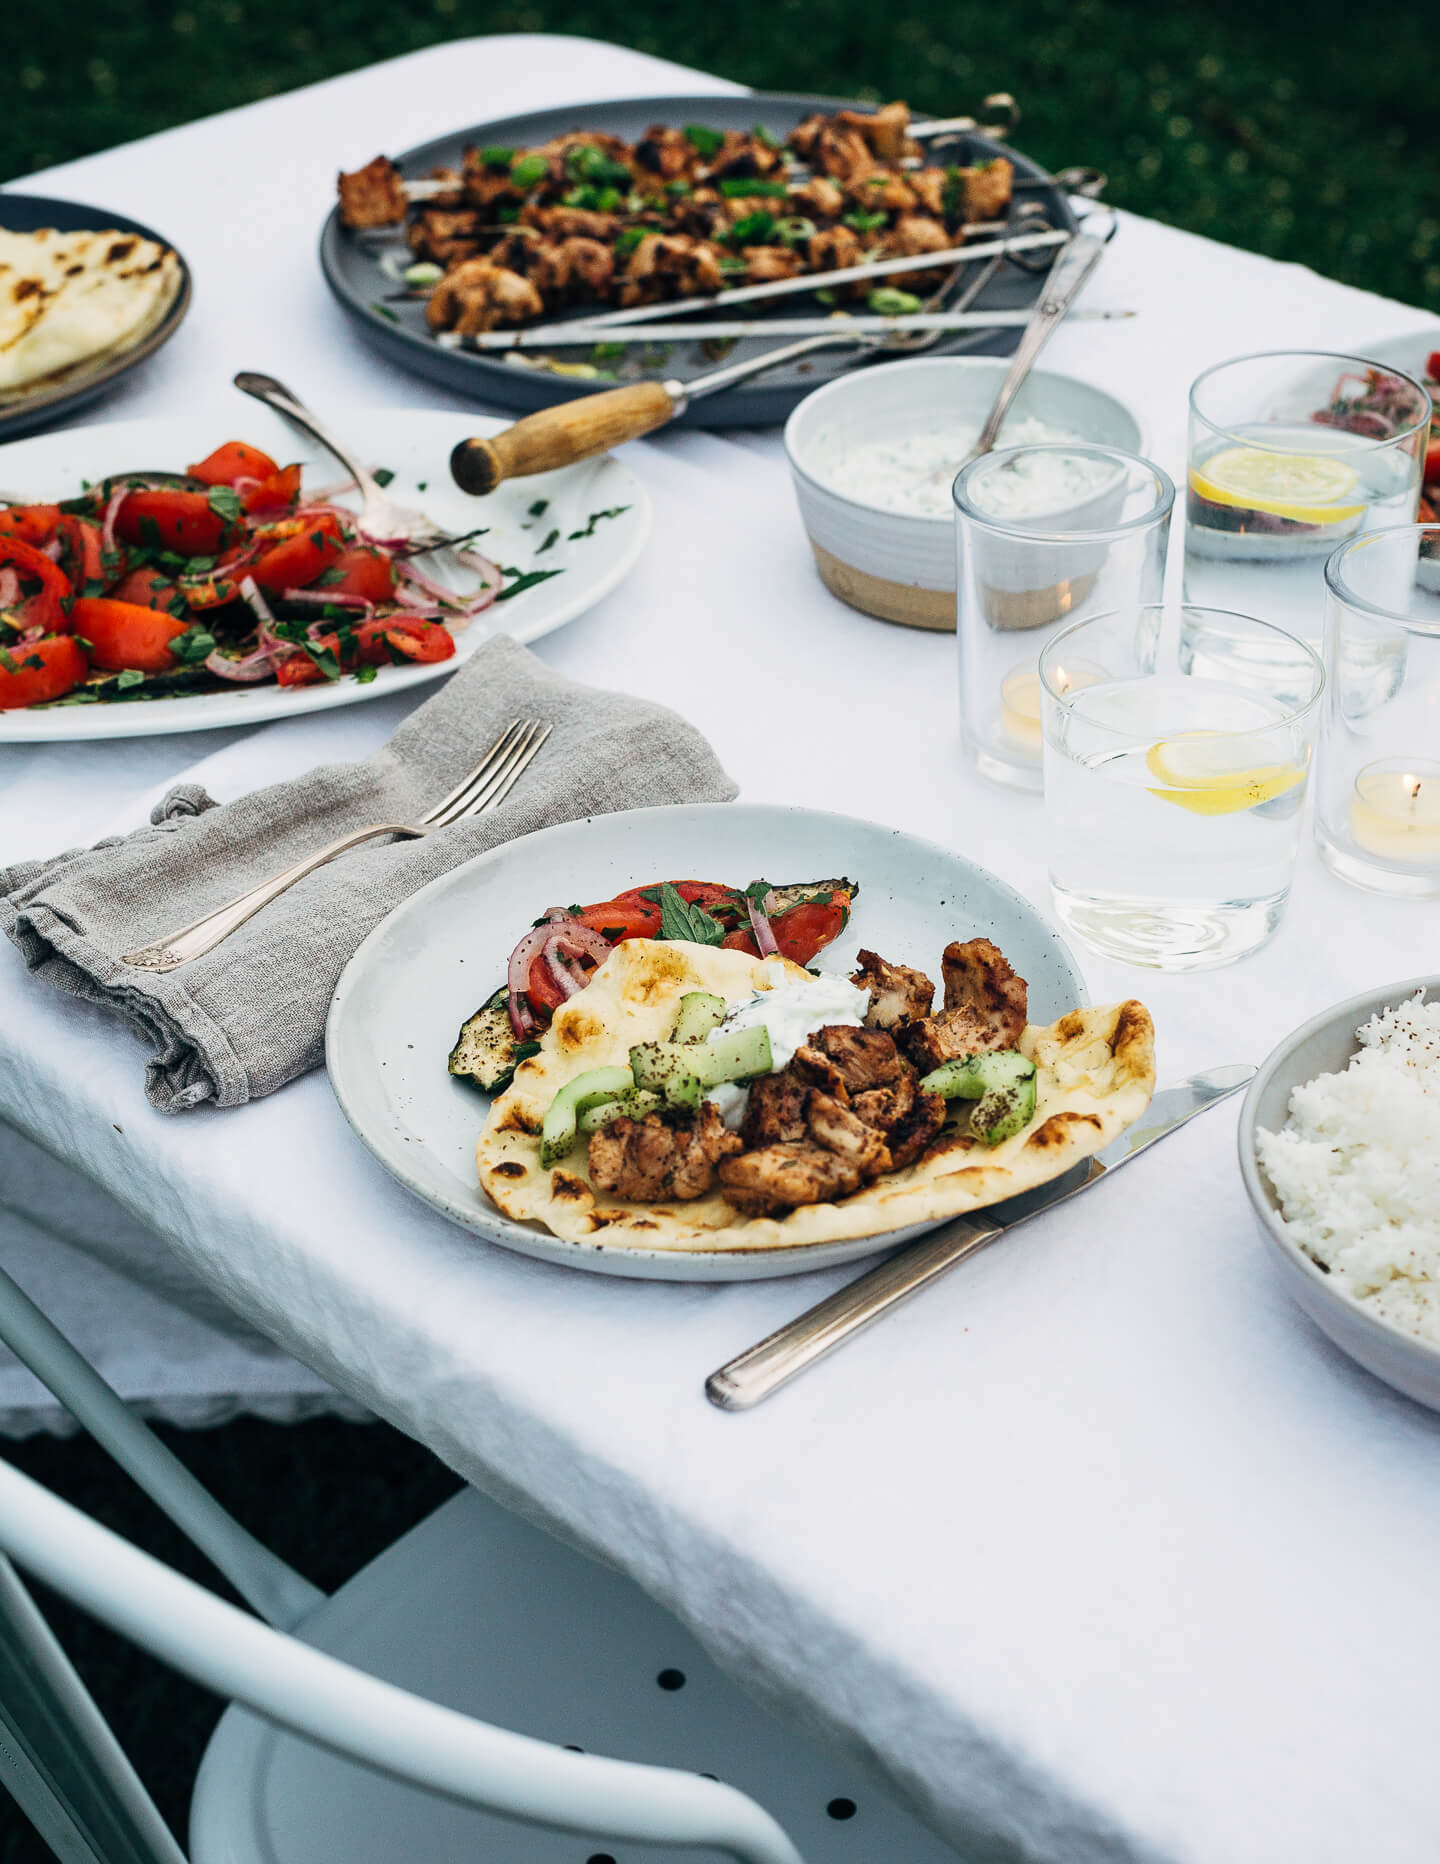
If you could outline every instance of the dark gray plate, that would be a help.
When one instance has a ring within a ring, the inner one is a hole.
[[[320,255],[326,281],[367,342],[401,366],[489,404],[524,413],[592,393],[600,383],[568,380],[476,353],[443,348],[427,332],[421,303],[386,301],[399,288],[378,263],[384,248],[372,235],[347,232],[333,209],[321,234]],[[698,124],[717,129],[762,126],[781,138],[816,109],[874,107],[799,94],[757,93],[649,98],[574,105],[486,123],[431,141],[395,159],[406,176],[418,179],[436,165],[459,165],[466,145],[532,146],[579,127],[637,139],[653,124]],[[676,424],[709,427],[778,425],[811,390],[855,365],[855,353],[842,351],[805,360],[694,403]],[[1008,265],[998,273],[975,304],[975,309],[1029,309],[1041,290],[1043,276]],[[976,133],[945,142],[941,159],[960,164],[1006,154],[1021,177],[1041,177],[1045,171],[1026,157]],[[1014,327],[951,338],[927,353],[1008,354],[1019,340]],[[688,379],[717,366],[698,343],[680,343],[649,375]],[[1053,227],[1074,231],[1077,223],[1062,192],[1052,186],[1025,189],[1024,199],[1041,202]],[[763,339],[745,339],[726,355],[733,361],[775,346]],[[815,314],[816,303],[807,293],[786,301],[794,314]],[[577,351],[566,359],[583,360],[589,351]]]
[[[189,309],[192,293],[191,273],[182,255],[178,255],[181,273],[180,289],[160,324],[140,343],[113,359],[97,358],[93,365],[82,364],[47,386],[14,402],[0,402],[0,440],[8,440],[54,421],[101,396],[114,381],[142,363],[172,337]],[[29,233],[49,226],[65,232],[115,229],[167,246],[171,243],[148,226],[111,211],[65,200],[12,193],[0,188],[0,229]]]

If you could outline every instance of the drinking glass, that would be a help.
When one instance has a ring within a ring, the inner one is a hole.
[[[1204,969],[1230,963],[1264,945],[1282,916],[1298,851],[1301,815],[1325,670],[1310,645],[1261,620],[1191,605],[1168,609],[1155,605],[1085,619],[1055,634],[1041,653],[1045,793],[1052,890],[1057,914],[1067,929],[1096,951],[1172,972]]]
[[[1415,520],[1431,402],[1423,386],[1398,370],[1340,354],[1300,351],[1262,353],[1219,364],[1197,377],[1190,392],[1183,594],[1186,602],[1254,612],[1317,644],[1321,638],[1324,601],[1322,566],[1338,544],[1366,529]]]
[[[1325,652],[1328,684],[1318,761],[1316,831],[1321,856],[1337,875],[1357,885],[1399,897],[1440,899],[1440,525],[1407,525],[1362,535],[1337,549],[1325,566],[1327,593]]]
[[[1010,786],[1037,792],[1042,786],[1038,651],[1059,625],[1083,615],[1158,602],[1163,594],[1168,532],[1175,488],[1166,472],[1140,457],[1115,448],[1067,443],[1016,447],[984,455],[963,468],[954,482],[957,560],[957,629],[963,738],[982,775]]]

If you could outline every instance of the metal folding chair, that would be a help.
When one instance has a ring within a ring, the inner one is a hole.
[[[0,1274],[0,1335],[217,1567],[259,1616],[252,1617],[166,1567],[0,1461],[0,1778],[64,1864],[185,1864],[185,1857],[4,1554],[145,1649],[232,1702],[206,1752],[191,1809],[190,1854],[195,1864],[474,1864],[626,1864],[608,1845],[661,1847],[664,1858],[790,1864],[820,1864],[957,1864],[958,1854],[897,1805],[870,1771],[783,1728],[730,1684],[678,1624],[631,1585],[469,1490],[445,1504],[328,1599],[240,1528],[125,1406],[7,1276]],[[643,1753],[647,1760],[600,1758],[598,1748]],[[494,1725],[499,1713],[551,1738]],[[780,1808],[784,1827],[758,1801]]]

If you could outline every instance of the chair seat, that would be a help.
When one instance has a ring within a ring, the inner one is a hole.
[[[324,1651],[432,1700],[520,1732],[601,1754],[711,1774],[751,1795],[784,1825],[809,1864],[956,1864],[960,1854],[916,1822],[853,1759],[834,1756],[775,1720],[724,1677],[687,1632],[628,1579],[585,1558],[472,1490],[465,1490],[392,1546],[314,1612],[297,1634]],[[667,1851],[539,1830],[453,1804],[332,1755],[238,1708],[226,1712],[205,1754],[191,1812],[193,1864],[548,1864],[638,1864],[664,1855],[691,1864],[723,1864],[720,1852],[690,1846]]]

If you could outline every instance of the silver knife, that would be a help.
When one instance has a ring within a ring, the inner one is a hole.
[[[958,1218],[895,1252],[886,1261],[822,1301],[710,1375],[705,1394],[719,1408],[734,1411],[750,1409],[828,1353],[980,1249],[1039,1213],[1080,1193],[1186,1123],[1194,1116],[1245,1087],[1257,1072],[1253,1065],[1230,1065],[1194,1075],[1180,1085],[1155,1093],[1141,1119],[1089,1160],[1078,1183],[1068,1182],[1072,1174],[997,1205],[979,1217]]]

